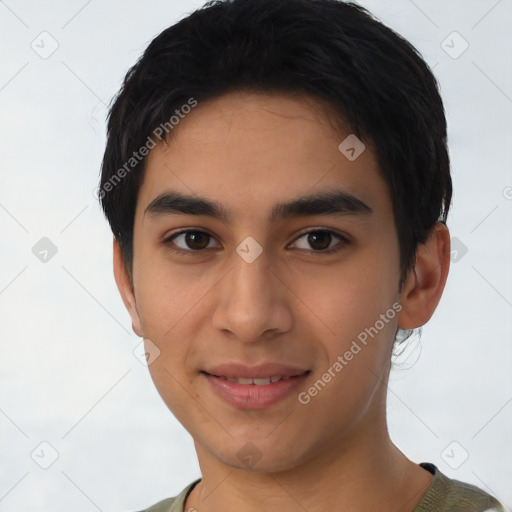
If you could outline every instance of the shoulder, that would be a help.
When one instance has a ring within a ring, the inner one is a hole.
[[[450,478],[439,471],[433,464],[427,463],[423,463],[420,465],[434,474],[434,479],[430,487],[415,511],[416,512],[438,511],[441,512],[503,512],[504,508],[494,497],[476,486]]]
[[[165,499],[156,503],[148,508],[137,512],[182,512],[186,498],[196,484],[200,482],[202,478],[199,478],[185,487],[177,496]]]
[[[173,498],[168,498],[161,501],[143,510],[137,512],[169,512],[172,510],[172,506],[176,501],[176,497],[171,497]]]

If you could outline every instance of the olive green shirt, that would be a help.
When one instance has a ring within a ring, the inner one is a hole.
[[[448,478],[443,474],[431,463],[422,463],[419,465],[432,473],[434,478],[428,490],[414,512],[504,512],[503,506],[494,498],[482,490],[472,485]],[[140,512],[189,512],[184,510],[184,503],[186,498],[196,484],[202,480],[199,478],[187,486],[178,496],[166,499]]]

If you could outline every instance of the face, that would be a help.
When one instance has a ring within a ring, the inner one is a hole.
[[[391,349],[398,323],[399,252],[390,195],[377,167],[375,155],[369,144],[358,157],[348,140],[340,151],[339,146],[349,134],[336,130],[328,118],[325,106],[313,99],[240,93],[227,95],[197,106],[175,129],[172,140],[151,150],[138,198],[134,228],[133,286],[135,306],[131,313],[135,332],[145,338],[152,378],[164,402],[194,438],[197,447],[224,464],[242,469],[252,463],[254,471],[274,471],[294,468],[322,453],[347,449],[382,430],[385,413],[385,389]],[[251,381],[230,382],[221,377],[278,377],[288,373],[289,378],[279,382]]]

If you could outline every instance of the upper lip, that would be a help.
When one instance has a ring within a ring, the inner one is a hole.
[[[294,366],[278,363],[269,362],[253,366],[249,366],[238,363],[226,363],[209,367],[203,370],[207,373],[220,377],[237,378],[263,378],[275,376],[288,377],[302,375],[310,370]]]

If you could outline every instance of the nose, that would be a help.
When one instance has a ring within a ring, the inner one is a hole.
[[[293,320],[290,299],[291,292],[279,275],[278,269],[271,267],[264,251],[257,259],[249,263],[236,253],[233,256],[233,264],[232,269],[217,286],[214,300],[216,305],[213,317],[213,327],[245,343],[251,343],[263,340],[291,329]]]

